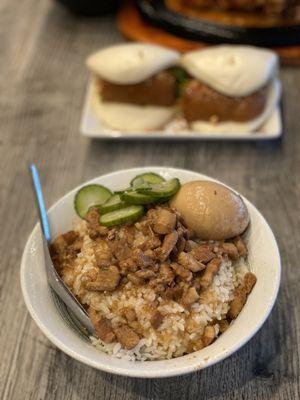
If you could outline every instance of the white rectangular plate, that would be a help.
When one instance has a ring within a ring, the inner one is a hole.
[[[190,130],[174,131],[167,130],[155,131],[130,132],[113,130],[104,126],[95,112],[92,105],[92,87],[94,83],[92,78],[89,83],[81,120],[81,131],[83,136],[102,139],[144,139],[149,140],[153,139],[170,140],[186,140],[190,139],[195,140],[264,140],[275,139],[281,136],[282,132],[282,123],[280,107],[278,106],[270,117],[258,132],[248,133],[228,133],[224,134],[216,133],[204,133],[194,132]]]

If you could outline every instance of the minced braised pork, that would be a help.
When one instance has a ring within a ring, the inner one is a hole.
[[[241,285],[238,286],[235,291],[235,296],[230,305],[230,310],[229,308],[228,316],[230,319],[234,319],[238,316],[247,300],[247,297],[250,293],[256,282],[256,277],[253,273],[249,272],[245,274],[244,279]]]
[[[113,291],[118,286],[120,279],[120,275],[119,271],[117,267],[113,265],[112,265],[107,268],[99,269],[95,275],[94,280],[93,278],[89,281],[85,281],[85,286],[87,290],[96,291]]]
[[[206,268],[206,266],[204,263],[197,261],[193,255],[194,254],[184,252],[180,252],[178,255],[178,262],[186,268],[192,271],[193,272],[198,272]]]
[[[148,287],[152,289],[156,296],[152,303],[149,321],[151,328],[159,332],[163,324],[164,316],[158,309],[158,298],[176,301],[186,310],[190,310],[194,303],[209,295],[209,290],[221,266],[223,260],[235,260],[247,254],[246,246],[240,237],[225,242],[219,241],[204,242],[196,238],[191,230],[185,227],[178,212],[164,204],[149,209],[144,217],[130,226],[120,226],[112,228],[104,228],[99,225],[99,211],[95,208],[90,210],[86,216],[87,230],[91,243],[91,250],[94,255],[94,265],[81,274],[81,288],[86,293],[110,293],[121,289],[130,282],[133,288]],[[97,336],[106,344],[118,340],[125,349],[133,349],[144,335],[138,321],[138,317],[132,305],[128,307],[124,305],[121,312],[122,318],[121,322],[113,326],[105,315],[89,306],[88,312],[95,327]],[[58,237],[51,246],[51,254],[57,270],[67,284],[73,285],[72,271],[75,267],[76,256],[81,250],[83,238],[76,231],[70,231]],[[217,322],[220,331],[224,331],[228,326],[228,321],[237,317],[256,281],[254,274],[248,273],[241,284],[235,290],[228,314],[221,322]],[[206,326],[202,336],[188,346],[193,352],[210,344],[218,335],[213,326]]]
[[[106,318],[98,314],[94,309],[90,307],[88,311],[92,322],[95,328],[96,333],[101,340],[102,340],[106,343],[111,343],[115,338],[115,334],[112,328],[110,321]]]
[[[150,322],[153,328],[156,329],[160,326],[163,320],[163,316],[159,311],[155,311],[152,316],[150,320]]]
[[[205,289],[207,289],[212,283],[214,277],[217,273],[221,265],[221,259],[217,258],[212,259],[207,265],[203,275],[200,279],[200,285]]]
[[[172,232],[175,228],[176,224],[176,215],[168,210],[167,210],[163,208],[159,208],[154,211],[151,215],[154,221],[153,225],[153,229],[155,233],[162,234],[168,234]]]
[[[125,348],[129,350],[133,349],[138,343],[140,339],[136,332],[128,326],[127,325],[123,325],[115,329],[115,333],[118,340],[124,347]]]
[[[125,317],[129,323],[135,321],[137,317],[134,309],[128,307],[123,309],[123,313]]]
[[[189,306],[196,302],[199,298],[199,295],[195,287],[190,287],[182,297],[182,301],[185,306]]]
[[[178,234],[176,230],[173,231],[165,236],[161,247],[161,254],[160,259],[161,261],[165,261],[167,259],[174,248],[175,247],[178,240]]]

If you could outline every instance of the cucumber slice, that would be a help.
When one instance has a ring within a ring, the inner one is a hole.
[[[122,200],[119,194],[115,194],[107,200],[101,207],[100,205],[100,213],[103,214],[110,212],[126,207],[126,202]]]
[[[117,190],[113,192],[116,194],[120,194],[120,195],[126,192],[132,191],[133,189],[132,187],[128,187],[128,188],[121,190]]]
[[[111,191],[105,187],[101,185],[95,184],[90,184],[92,185],[87,185],[83,187],[77,192],[75,196],[74,203],[75,210],[80,217],[84,218],[89,209],[93,206],[98,206],[104,204],[112,195]]]
[[[154,202],[155,201],[154,197],[144,194],[138,193],[138,192],[134,190],[129,192],[124,192],[124,193],[120,195],[122,200],[127,203],[130,204],[136,205],[149,204]]]
[[[136,189],[138,193],[140,193],[152,196],[156,198],[157,199],[165,198],[169,198],[172,196],[179,190],[180,186],[180,182],[178,178],[173,178],[173,179],[156,184],[151,185],[146,183]]]
[[[146,173],[138,175],[130,181],[131,186],[135,188],[143,184],[144,183],[157,184],[165,181],[165,179],[159,175],[155,173],[151,172],[147,173]]]
[[[144,210],[143,206],[139,205],[132,205],[118,210],[107,213],[101,216],[100,217],[99,221],[100,225],[106,226],[108,227],[122,224],[127,223],[132,223],[136,221],[138,219],[144,214]]]

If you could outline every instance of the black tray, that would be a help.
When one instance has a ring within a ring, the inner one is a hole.
[[[300,24],[262,28],[260,27],[241,27],[216,23],[202,19],[188,17],[166,8],[164,0],[135,0],[139,11],[145,20],[172,33],[187,39],[198,40],[213,43],[249,44],[259,46],[280,46],[300,44]]]

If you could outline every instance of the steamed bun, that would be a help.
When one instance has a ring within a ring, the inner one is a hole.
[[[112,83],[119,84],[137,84],[147,79],[160,71],[176,64],[180,58],[178,52],[155,45],[138,43],[126,43],[109,47],[101,50],[89,56],[86,62],[88,68],[99,77]]]

